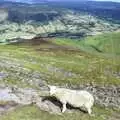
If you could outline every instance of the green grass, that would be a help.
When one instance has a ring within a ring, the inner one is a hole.
[[[81,84],[92,83],[104,85],[118,85],[120,84],[119,77],[117,77],[112,73],[119,73],[120,69],[120,62],[118,57],[109,58],[102,56],[94,55],[81,51],[67,51],[63,50],[59,51],[35,51],[36,48],[32,47],[19,46],[3,45],[5,46],[0,46],[0,56],[1,56],[6,60],[14,62],[20,63],[22,67],[31,71],[38,71],[43,74],[44,74],[44,79],[50,84],[56,84],[60,85],[69,84],[79,85]],[[13,79],[8,77],[6,81],[10,84],[20,84],[20,82],[21,82],[18,77]],[[11,68],[14,70],[9,69],[6,71],[10,71],[12,72],[16,71],[15,68]],[[19,81],[18,83],[17,78]]]
[[[75,40],[65,39],[57,38],[54,42],[61,45],[68,45],[80,48],[86,51],[93,52],[98,52],[106,54],[120,55],[120,33],[104,33],[106,34],[99,35],[92,37],[88,37],[83,40]]]
[[[60,115],[51,114],[47,112],[43,111],[42,111],[38,108],[34,106],[27,106],[19,108],[12,112],[7,113],[7,114],[0,118],[0,120],[106,120],[111,117],[113,113],[116,113],[111,109],[106,109],[98,107],[94,107],[93,109],[95,116],[92,117],[85,113],[83,113],[78,110],[77,110],[72,113],[64,113]],[[117,114],[117,111],[116,112]]]

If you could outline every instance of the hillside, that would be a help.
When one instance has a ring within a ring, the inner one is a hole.
[[[43,116],[43,120],[52,119],[64,120],[65,119],[73,119],[79,120],[79,118],[88,120],[95,120],[99,119],[104,120],[111,118],[115,119],[116,117],[120,118],[119,115],[119,111],[118,107],[116,108],[120,104],[118,100],[119,98],[119,90],[120,78],[119,74],[120,68],[120,62],[118,57],[107,58],[107,57],[91,54],[84,52],[77,48],[74,48],[76,43],[75,42],[73,47],[61,44],[61,45],[54,43],[56,41],[52,39],[40,38],[36,38],[31,40],[21,42],[8,45],[0,45],[0,81],[1,85],[0,89],[5,88],[2,86],[7,86],[7,91],[12,87],[16,87],[15,91],[20,88],[23,89],[21,92],[31,88],[40,92],[42,92],[41,88],[45,91],[44,84],[49,84],[61,86],[70,88],[79,89],[85,87],[85,89],[89,90],[98,98],[96,101],[99,105],[95,105],[93,109],[95,116],[91,117],[84,113],[78,110],[74,110],[68,109],[65,114],[59,115],[60,111],[59,107],[56,108],[54,104],[49,101],[41,103],[38,102],[40,106],[38,108],[35,103],[31,103],[35,105],[29,105],[22,107],[23,106],[18,106],[14,103],[10,104],[11,103],[1,101],[0,103],[3,110],[5,109],[4,113],[8,112],[0,118],[2,120],[16,120],[22,118],[31,120],[36,119],[40,120]],[[29,94],[25,95],[25,93],[21,95],[21,102],[23,97],[29,98]],[[9,106],[8,109],[10,112],[2,106]],[[112,95],[115,90],[118,91],[112,97]],[[104,108],[104,105],[110,107],[110,109]],[[14,108],[15,110],[11,111],[10,108]],[[112,107],[115,107],[116,110],[113,110]],[[27,102],[26,98],[23,102]],[[47,110],[49,112],[43,112]],[[96,90],[92,92],[91,90]],[[20,96],[20,92],[18,95]],[[48,113],[52,112],[52,114]],[[31,94],[32,96],[32,91]]]
[[[108,56],[115,55],[120,55],[120,33],[118,32],[114,32],[105,34],[99,35],[97,35],[93,37],[87,37],[82,40],[80,39],[73,40],[69,39],[61,38],[56,38],[56,40],[54,42],[58,44],[71,46],[79,48],[85,51],[89,52],[93,53],[91,52],[97,53],[95,52],[102,54],[104,54]]]
[[[120,36],[119,7],[120,3],[108,2],[93,2],[89,1],[69,3],[62,0],[64,2],[49,2],[45,0],[39,4],[34,0],[36,4],[32,4],[15,2],[4,2],[0,1],[0,120],[120,120]],[[62,104],[58,100],[50,96],[49,88],[48,85],[54,85],[59,87],[77,90],[85,90],[91,93],[95,99],[95,103],[92,109],[93,113],[90,117],[84,108],[84,107],[80,109],[68,104],[67,109],[65,113],[61,113]],[[25,2],[30,2],[29,0]]]

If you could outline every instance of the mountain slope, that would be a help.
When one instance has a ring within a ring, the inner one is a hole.
[[[119,91],[120,77],[119,70],[120,72],[120,60],[116,56],[109,58],[101,56],[98,56],[84,52],[79,49],[74,49],[75,45],[79,45],[78,43],[72,40],[74,47],[69,47],[64,45],[58,45],[54,43],[53,39],[48,40],[41,38],[38,38],[26,41],[21,44],[1,45],[0,48],[0,84],[10,86],[15,86],[15,90],[20,87],[25,88],[32,88],[40,90],[41,84],[43,85],[46,83],[51,85],[55,85],[79,89],[81,85],[86,87],[86,88],[90,87],[90,90],[94,91],[95,94],[100,95],[99,99],[101,99],[103,104],[110,104],[113,108],[113,105],[118,106],[120,104],[118,100],[120,98],[115,96],[115,95],[119,96]],[[11,111],[7,114],[0,117],[0,120],[18,120],[22,118],[32,120],[36,119],[41,120],[41,116],[45,120],[49,119],[54,120],[58,119],[59,120],[79,120],[81,117],[81,120],[103,120],[111,118],[115,119],[116,117],[119,119],[119,110],[102,107],[95,105],[93,109],[95,116],[89,118],[88,114],[83,113],[78,110],[69,111],[61,115],[50,114],[31,105],[23,107],[22,105],[15,110]],[[105,89],[100,89],[96,86],[99,86]],[[65,42],[70,44],[70,42],[66,41]],[[0,105],[3,106],[1,101]],[[99,94],[97,92],[95,91],[99,91]],[[107,88],[106,86],[110,86]],[[112,96],[114,93],[114,97]],[[19,97],[19,91],[18,94]]]
[[[120,33],[111,33],[107,34],[104,34],[100,36],[101,35],[90,38],[88,38],[84,41],[81,42],[83,45],[93,47],[91,48],[96,49],[96,51],[104,53],[120,55]]]
[[[56,38],[56,40],[54,42],[58,44],[72,46],[76,47],[89,52],[95,52],[103,54],[114,55],[120,55],[120,33],[118,32],[114,32],[112,33],[113,32],[105,34],[104,34],[91,37],[88,37],[82,40],[74,40],[66,39]]]

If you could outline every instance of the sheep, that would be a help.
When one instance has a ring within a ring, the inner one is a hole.
[[[48,86],[50,90],[49,92],[50,96],[53,96],[57,98],[62,104],[62,112],[63,114],[66,110],[66,105],[67,103],[75,107],[81,108],[82,107],[86,108],[88,113],[89,113],[90,116],[92,112],[92,111],[91,109],[94,104],[94,97],[88,92],[84,90],[72,90],[64,88],[59,88],[56,86]]]

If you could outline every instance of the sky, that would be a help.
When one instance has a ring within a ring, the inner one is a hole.
[[[46,1],[44,0],[4,0],[6,1],[10,1],[23,2],[33,2],[36,1],[34,2]],[[116,2],[120,2],[120,0],[91,0],[94,1],[109,1]],[[49,1],[66,1],[64,0],[46,0]],[[83,0],[66,0],[69,1],[85,1]],[[1,1],[2,0],[0,0],[0,1]]]
[[[93,0],[96,1],[109,1],[116,2],[120,2],[120,0]]]

